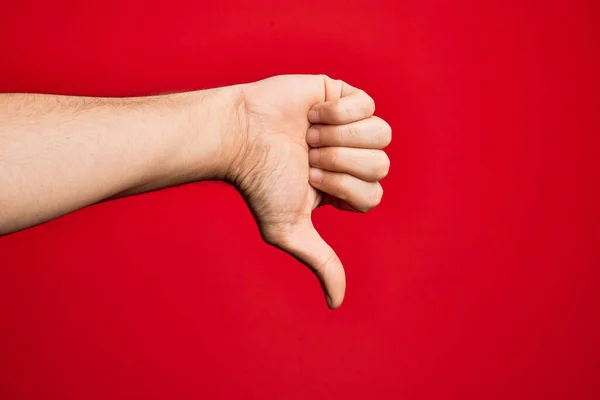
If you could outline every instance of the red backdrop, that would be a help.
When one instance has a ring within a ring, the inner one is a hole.
[[[136,95],[239,83],[284,73],[326,73],[367,90],[377,101],[377,114],[390,122],[396,134],[389,150],[392,166],[382,206],[365,216],[318,209],[314,221],[345,263],[349,283],[345,305],[335,313],[326,309],[317,280],[293,259],[263,244],[242,199],[232,188],[220,183],[199,183],[96,205],[43,225],[0,238],[0,395],[1,399],[214,398],[299,399],[558,398],[569,399],[600,398],[599,268],[600,264],[600,64],[598,3],[593,1],[442,1],[282,2],[262,0],[239,4],[233,1],[5,1],[0,10],[0,91],[113,96]]]

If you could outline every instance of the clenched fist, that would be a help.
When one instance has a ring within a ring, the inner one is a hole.
[[[378,181],[387,175],[391,162],[383,150],[391,141],[391,128],[385,121],[373,115],[375,108],[374,100],[364,92],[344,82],[323,76],[292,75],[275,77],[250,84],[239,86],[240,94],[241,141],[229,173],[230,180],[242,194],[254,216],[264,240],[294,256],[305,264],[316,274],[325,292],[328,305],[335,309],[342,303],[346,286],[344,270],[338,256],[316,231],[311,220],[312,210],[323,205],[332,205],[341,210],[365,212],[378,205],[383,195],[383,189]]]
[[[253,83],[192,92],[135,98],[101,98],[29,94],[0,94],[0,235],[26,228],[100,201],[193,181],[221,179],[233,184],[241,193],[255,217],[263,239],[300,260],[318,276],[330,307],[335,309],[343,302],[346,276],[339,258],[315,230],[311,220],[311,211],[322,205],[331,205],[342,210],[365,212],[380,203],[383,191],[379,182],[388,172],[389,160],[383,150],[391,141],[391,129],[387,123],[374,116],[374,102],[364,91],[325,76],[292,75],[279,76]]]

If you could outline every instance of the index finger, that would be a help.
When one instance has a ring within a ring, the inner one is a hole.
[[[314,105],[308,115],[310,123],[334,124],[337,125],[350,123],[367,118],[373,115],[375,110],[375,104],[373,99],[363,90],[357,89],[345,83],[342,89],[342,96],[340,99],[327,101]]]

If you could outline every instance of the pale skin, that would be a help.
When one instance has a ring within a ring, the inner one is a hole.
[[[337,255],[315,230],[311,220],[312,211],[321,205],[331,205],[344,211],[365,212],[380,204],[383,192],[379,181],[387,175],[390,163],[383,149],[391,142],[391,127],[383,120],[374,116],[374,102],[364,91],[322,75],[284,75],[252,83],[193,92],[134,98],[101,98],[24,94],[0,94],[0,235],[31,227],[99,201],[201,180],[222,180],[231,184],[241,193],[254,216],[264,241],[285,251],[309,267],[319,279],[330,308],[338,308],[343,301],[346,284],[343,266]]]

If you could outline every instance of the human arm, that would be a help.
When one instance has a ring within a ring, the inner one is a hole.
[[[319,278],[330,307],[337,308],[343,300],[346,285],[343,267],[337,255],[319,235],[311,222],[312,210],[322,205],[332,205],[343,210],[366,212],[381,201],[382,189],[378,181],[388,173],[389,160],[382,150],[391,140],[391,128],[382,120],[373,116],[374,103],[367,94],[347,84],[324,76],[291,75],[275,77],[253,83],[195,92],[126,99],[91,98],[20,94],[0,95],[0,234],[25,228],[102,200],[193,181],[217,179],[231,183],[243,196],[255,218],[262,237],[266,242],[287,252],[308,266]]]
[[[228,159],[223,149],[224,130],[233,128],[232,116],[236,101],[232,90],[220,89],[154,96],[131,98],[100,98],[31,94],[0,94],[0,235],[32,226],[105,199],[197,180],[218,179],[226,172]]]

